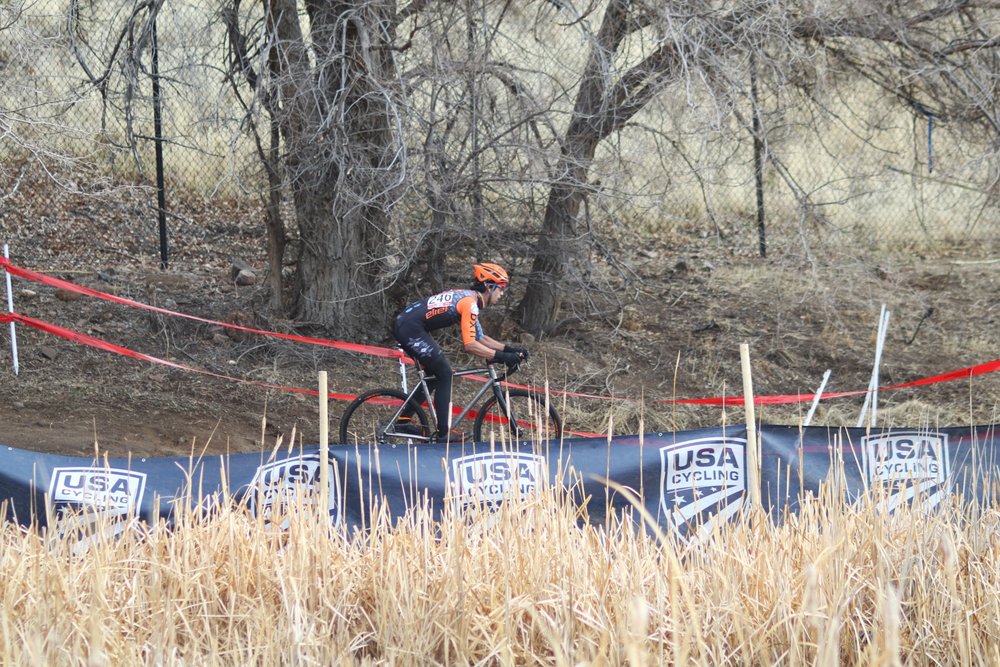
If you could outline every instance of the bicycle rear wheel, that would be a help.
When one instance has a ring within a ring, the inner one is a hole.
[[[340,441],[345,444],[369,443],[388,444],[412,444],[427,441],[431,431],[427,414],[420,406],[411,401],[407,411],[412,413],[409,417],[397,416],[400,408],[407,399],[407,395],[398,390],[386,388],[369,391],[355,399],[344,411],[340,425]]]
[[[546,400],[544,395],[522,389],[504,389],[504,399],[510,410],[509,416],[495,395],[488,399],[479,410],[474,425],[474,439],[479,442],[489,442],[491,437],[496,441],[516,444],[521,442],[559,440],[562,435],[562,426],[560,417],[551,402],[546,408]]]

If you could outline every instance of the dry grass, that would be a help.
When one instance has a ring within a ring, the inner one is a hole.
[[[969,664],[1000,661],[1000,511],[951,505],[929,514],[906,510],[887,517],[875,503],[850,506],[831,488],[776,525],[755,516],[720,529],[695,548],[621,524],[593,526],[555,492],[517,501],[498,513],[446,513],[436,522],[424,507],[393,525],[377,510],[371,530],[348,538],[326,528],[310,510],[292,514],[289,529],[282,533],[237,510],[223,509],[210,519],[183,517],[173,529],[134,527],[118,538],[99,538],[82,554],[72,555],[76,539],[41,535],[5,522],[0,529],[0,663],[7,665],[146,664],[183,665],[391,663],[414,664],[901,664]]]

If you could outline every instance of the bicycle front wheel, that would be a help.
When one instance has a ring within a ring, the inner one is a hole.
[[[545,396],[523,389],[505,389],[503,393],[503,402],[510,411],[505,410],[504,406],[495,395],[486,401],[478,412],[474,425],[474,439],[479,442],[489,442],[492,436],[494,441],[515,444],[522,442],[536,441],[559,440],[562,435],[562,426],[560,417],[551,402],[547,407]]]
[[[410,444],[428,441],[430,429],[427,413],[412,400],[406,409],[407,417],[401,414],[401,407],[408,396],[399,390],[386,388],[369,391],[355,399],[346,409],[341,419],[340,428],[340,439],[342,444],[372,443],[385,444]]]

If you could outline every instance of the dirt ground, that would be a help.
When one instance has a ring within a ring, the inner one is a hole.
[[[632,279],[621,284],[625,311],[584,319],[536,341],[518,330],[508,311],[523,293],[516,281],[506,302],[483,317],[488,331],[501,338],[526,341],[534,357],[516,381],[605,398],[556,398],[570,431],[617,434],[694,428],[744,420],[742,409],[677,405],[668,399],[742,394],[739,344],[749,342],[755,395],[814,393],[827,369],[831,371],[827,392],[865,389],[871,373],[880,308],[884,303],[892,314],[881,365],[881,385],[892,385],[997,359],[999,246],[980,243],[878,254],[856,249],[806,254],[791,245],[761,260],[751,240],[735,241],[676,233],[661,239],[611,239],[611,245]],[[251,335],[70,294],[14,278],[15,311],[150,355],[217,375],[199,374],[99,350],[18,325],[19,375],[13,373],[7,324],[0,333],[0,445],[62,454],[152,457],[260,450],[291,441],[318,442],[318,399],[254,383],[315,390],[318,370],[328,371],[330,391],[352,395],[371,387],[398,384],[398,367],[393,361]],[[170,269],[160,271],[154,240],[148,239],[149,215],[136,206],[45,191],[41,185],[19,191],[0,213],[0,242],[10,243],[13,263],[96,289],[209,319],[310,336],[326,335],[268,314],[263,280],[245,288],[233,285],[230,258],[237,257],[263,270],[265,246],[260,212],[221,203],[188,205],[180,216],[192,224],[176,243]],[[966,380],[879,394],[878,422],[899,425],[962,425],[995,421],[1000,377],[988,374]],[[822,401],[812,424],[855,424],[862,397]],[[758,418],[769,423],[801,423],[810,402],[758,407]],[[345,401],[330,402],[331,434],[335,434]],[[365,343],[390,346],[388,337],[377,333]],[[458,399],[473,387],[463,381]]]

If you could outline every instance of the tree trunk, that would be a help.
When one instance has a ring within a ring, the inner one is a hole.
[[[576,218],[586,193],[588,174],[598,144],[611,130],[618,120],[608,93],[611,86],[611,66],[615,52],[625,35],[635,27],[628,22],[628,0],[612,0],[607,9],[595,42],[592,47],[576,99],[572,118],[565,134],[559,162],[553,175],[541,230],[541,237],[536,248],[525,296],[516,309],[521,325],[534,335],[541,335],[555,324],[561,302],[561,291],[566,268],[573,255],[576,243]]]
[[[301,240],[297,271],[294,308],[297,319],[331,328],[339,335],[357,338],[385,330],[385,305],[380,280],[389,219],[401,168],[396,134],[390,122],[395,101],[395,66],[390,48],[395,3],[375,0],[338,2],[318,0],[307,3],[315,68],[310,65],[293,0],[271,0],[271,18],[281,55],[277,65],[283,104],[282,127],[286,150],[286,164]]]
[[[266,215],[268,238],[268,258],[269,262],[268,283],[270,294],[270,308],[275,314],[284,315],[283,293],[284,289],[282,272],[286,241],[285,225],[281,213],[281,195],[282,189],[279,128],[276,120],[272,117],[270,123],[270,142],[266,168],[268,180],[268,194],[266,206]]]
[[[624,71],[616,70],[617,53],[628,34],[646,29],[655,15],[642,10],[642,3],[634,3],[630,0],[610,0],[584,70],[571,119],[564,138],[558,168],[553,175],[541,232],[526,293],[517,310],[523,327],[538,336],[555,325],[560,305],[559,292],[565,288],[565,269],[577,251],[576,218],[589,189],[588,176],[598,144],[612,133],[618,131],[679,71],[682,57],[674,40],[665,40],[638,62]]]
[[[528,331],[539,336],[553,326],[561,305],[561,289],[566,267],[574,253],[578,242],[576,235],[576,219],[585,196],[584,185],[597,143],[596,138],[591,137],[566,145],[559,163],[561,177],[555,180],[551,186],[543,220],[540,240],[536,248],[525,296],[517,309],[522,326]]]
[[[372,263],[376,248],[384,241],[386,213],[365,208],[352,212],[338,212],[336,198],[331,194],[320,191],[301,191],[296,198],[296,208],[303,240],[299,257],[296,318],[302,321],[330,327],[341,335],[357,339],[386,331],[386,306],[378,285],[376,267]]]

